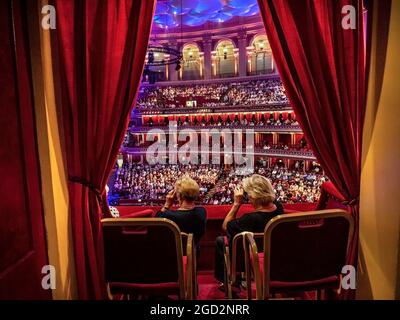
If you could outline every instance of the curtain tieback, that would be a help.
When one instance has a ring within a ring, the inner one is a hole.
[[[342,204],[351,206],[359,204],[359,197],[358,197],[348,200],[343,201]]]
[[[102,192],[96,186],[96,185],[87,180],[83,178],[77,177],[69,177],[69,180],[70,182],[80,184],[86,187],[91,191],[97,195],[97,197],[101,198],[102,194]]]

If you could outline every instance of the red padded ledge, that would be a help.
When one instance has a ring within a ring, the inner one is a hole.
[[[157,211],[161,209],[161,206],[117,206],[121,217],[147,217],[154,216]],[[212,220],[217,220],[224,219],[227,214],[232,206],[230,205],[206,205],[202,206],[207,210],[207,219]],[[298,204],[284,204],[285,213],[290,213],[307,211],[311,211],[315,210],[317,204],[309,203],[300,203]],[[238,213],[238,217],[242,216],[243,214],[251,212],[254,210],[252,206],[248,204],[243,204]]]

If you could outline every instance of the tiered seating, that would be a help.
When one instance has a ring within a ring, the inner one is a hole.
[[[196,101],[196,107],[213,107],[242,105],[245,106],[253,106],[286,103],[288,102],[283,86],[279,78],[257,80],[214,84],[175,86],[145,87],[140,91],[137,103],[137,107],[142,110],[150,109],[177,108],[184,108],[186,105],[186,101]]]
[[[180,177],[184,175],[188,175],[194,178],[199,184],[201,188],[199,203],[213,205],[223,205],[232,203],[232,191],[236,185],[240,184],[243,177],[251,174],[251,171],[240,174],[236,171],[241,168],[234,167],[229,171],[215,165],[157,165],[153,166],[147,165],[141,165],[125,162],[122,168],[116,170],[114,184],[111,188],[111,194],[118,196],[122,204],[124,199],[129,203],[133,203],[147,205],[159,203],[161,204],[165,199],[166,194],[170,191],[174,182]],[[276,167],[272,168],[266,168],[262,166],[255,166],[254,171],[270,179],[277,192],[277,199],[283,203],[315,203],[319,198],[319,188],[322,183],[326,181],[326,177],[319,173],[311,171],[305,173],[298,170],[290,170]]]

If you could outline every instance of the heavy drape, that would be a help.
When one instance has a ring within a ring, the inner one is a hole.
[[[306,138],[318,160],[338,191],[347,202],[357,225],[351,248],[349,263],[355,265],[357,260],[359,198],[360,186],[362,136],[365,108],[365,77],[363,23],[363,9],[361,0],[259,0],[260,9],[275,61],[291,104],[295,112]],[[348,12],[342,14],[342,8],[349,4],[355,9],[356,29],[346,29],[342,27],[342,20]],[[344,299],[354,297],[354,290],[346,290],[343,294]]]
[[[32,77],[31,70],[36,69],[35,60],[30,54],[35,50],[30,37],[30,22],[34,15],[28,15],[31,3],[23,0],[2,0],[0,4],[0,122],[1,133],[0,154],[0,175],[1,179],[0,190],[0,300],[50,300],[52,296],[50,290],[43,290],[42,283],[43,276],[42,267],[49,264],[46,240],[43,201],[42,196],[41,173],[37,124],[40,120],[37,105],[35,109],[36,78]]]
[[[101,256],[101,231],[100,227],[101,209],[100,200],[111,170],[115,162],[128,124],[130,112],[134,104],[141,78],[152,21],[155,0],[85,0],[54,0],[57,16],[57,31],[55,40],[58,53],[55,58],[59,75],[59,87],[62,107],[61,115],[69,180],[70,209],[79,299],[99,299],[104,297],[104,285]]]

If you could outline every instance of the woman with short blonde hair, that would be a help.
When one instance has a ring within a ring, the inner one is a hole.
[[[201,238],[204,234],[206,225],[206,210],[202,207],[196,206],[195,202],[199,195],[200,189],[198,183],[193,179],[188,176],[185,176],[176,181],[174,189],[167,194],[165,203],[161,210],[157,212],[156,217],[165,218],[172,220],[178,225],[180,231],[193,234],[194,240],[197,248],[197,252],[199,255],[199,243]],[[178,203],[178,208],[174,210],[170,210],[174,204],[175,198]]]
[[[225,218],[222,227],[231,242],[235,235],[245,231],[256,232],[263,232],[265,227],[269,220],[278,215],[284,213],[282,204],[275,200],[275,192],[269,179],[259,174],[255,174],[243,180],[242,185],[243,188],[237,187],[234,192],[234,203],[231,209]],[[215,269],[214,275],[217,280],[223,282],[224,276],[224,249],[225,243],[223,237],[217,237],[216,242]],[[246,193],[250,202],[254,209],[252,212],[244,214],[238,218],[236,217],[241,206],[244,193]]]
[[[178,180],[175,184],[175,190],[177,195],[178,201],[185,201],[194,202],[198,198],[200,190],[198,183],[193,179],[188,176],[184,176],[184,177]]]
[[[258,207],[262,207],[267,205],[275,201],[275,192],[270,181],[265,177],[258,174],[255,174],[250,177],[244,179],[242,183],[244,191],[248,194],[248,196],[254,199],[254,204]]]

